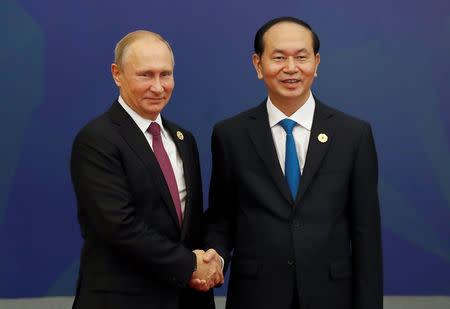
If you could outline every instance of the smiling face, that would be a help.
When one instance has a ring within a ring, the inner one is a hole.
[[[124,101],[128,105],[137,113],[144,118],[148,119],[155,120],[170,99],[174,86],[173,70],[174,64],[171,52],[165,42],[151,36],[141,38],[131,44],[124,53],[121,67],[114,63],[111,68],[114,80],[116,84],[120,89],[120,94]]]
[[[312,34],[310,30],[300,25],[290,22],[280,22],[267,30],[263,37],[264,50],[261,56],[253,54],[253,62],[259,79],[264,79],[267,87],[269,96],[273,104],[283,111],[288,105],[291,109],[295,107],[294,111],[303,105],[309,97],[310,89],[314,79],[317,75],[317,70],[320,60],[320,54],[314,55]]]

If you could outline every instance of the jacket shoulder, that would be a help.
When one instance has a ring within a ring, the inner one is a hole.
[[[91,120],[80,129],[75,138],[75,141],[82,139],[98,137],[105,137],[111,134],[112,131],[114,131],[114,126],[106,113],[105,113]]]
[[[335,108],[329,106],[316,99],[317,105],[315,110],[327,114],[332,115],[333,120],[338,127],[345,129],[356,130],[370,127],[369,122],[354,116]]]
[[[214,125],[214,131],[233,130],[241,128],[245,125],[246,121],[251,118],[255,115],[261,113],[265,107],[264,102],[259,105],[255,107],[251,108],[231,117],[225,119],[218,122]]]

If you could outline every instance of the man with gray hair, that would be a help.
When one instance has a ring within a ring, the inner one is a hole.
[[[205,252],[195,248],[201,248],[203,231],[202,218],[203,207],[200,168],[197,146],[192,134],[161,116],[161,112],[170,99],[174,84],[173,70],[174,60],[170,45],[158,34],[146,31],[135,31],[125,36],[117,45],[115,51],[115,61],[111,67],[113,78],[120,91],[120,96],[106,113],[90,122],[78,133],[73,145],[71,161],[71,174],[78,205],[78,219],[84,243],[81,253],[79,278],[73,308],[134,308],[214,308],[213,295],[210,288],[223,281],[221,260],[213,250],[209,250],[207,258],[203,258]],[[204,292],[193,290],[189,285]]]

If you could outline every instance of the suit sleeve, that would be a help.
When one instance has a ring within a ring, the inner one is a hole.
[[[230,257],[230,253],[233,248],[233,221],[235,208],[235,204],[232,175],[232,167],[225,143],[225,135],[220,133],[216,126],[213,131],[211,144],[212,158],[212,170],[209,195],[209,206],[205,214],[207,228],[206,243],[208,247],[214,248],[225,261],[224,272],[226,271]]]
[[[369,309],[374,308],[383,308],[383,280],[382,259],[381,230],[379,204],[377,187],[378,183],[378,170],[377,157],[372,132],[370,126],[366,123],[357,148],[354,168],[352,173],[351,194],[351,213],[352,245],[354,284],[353,290],[354,300],[353,308]]]
[[[131,257],[138,262],[149,267],[150,271],[162,280],[167,281],[174,285],[185,286],[189,281],[194,269],[196,261],[195,256],[191,251],[180,244],[169,239],[148,226],[137,213],[123,166],[120,152],[116,145],[105,138],[82,132],[75,140],[72,151],[71,164],[71,175],[79,207],[79,216],[80,222],[85,221],[89,229],[82,229],[82,233],[92,232],[110,246]]]

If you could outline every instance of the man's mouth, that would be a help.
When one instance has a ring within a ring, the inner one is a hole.
[[[287,79],[285,80],[281,81],[284,83],[297,83],[301,81],[297,79]]]

